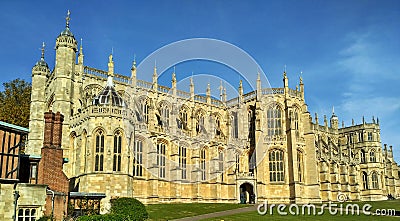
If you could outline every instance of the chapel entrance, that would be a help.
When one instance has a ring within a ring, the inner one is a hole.
[[[252,184],[246,182],[246,183],[241,184],[239,188],[240,199],[240,203],[243,204],[253,204],[255,203],[255,199],[254,188]]]

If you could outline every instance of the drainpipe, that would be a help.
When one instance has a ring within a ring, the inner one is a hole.
[[[47,191],[52,193],[52,209],[51,216],[53,220],[54,217],[54,204],[55,192],[51,190],[51,189],[47,187]]]
[[[13,192],[14,198],[14,213],[13,220],[15,221],[17,220],[16,217],[17,219],[16,215],[18,202],[19,196],[20,198],[19,191],[16,190],[16,188],[17,184],[14,184],[14,194]]]

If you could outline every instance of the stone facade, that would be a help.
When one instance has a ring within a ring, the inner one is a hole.
[[[226,94],[221,89],[221,100],[212,99],[209,86],[204,96],[194,94],[195,83],[191,81],[190,92],[178,90],[176,84],[176,74],[172,73],[172,88],[159,85],[157,81],[158,74],[155,67],[152,82],[137,80],[135,61],[132,66],[130,78],[114,73],[114,60],[110,54],[107,71],[85,66],[82,44],[78,50],[77,42],[69,27],[67,18],[67,26],[56,39],[56,63],[52,72],[44,60],[44,54],[32,71],[32,101],[28,153],[39,155],[46,131],[44,119],[44,113],[50,110],[61,113],[65,116],[62,131],[61,147],[68,162],[64,164],[64,172],[70,180],[71,192],[94,193],[105,193],[106,198],[102,200],[102,212],[106,211],[110,197],[124,196],[135,197],[145,203],[170,202],[227,202],[236,203],[242,200],[250,201],[289,202],[303,203],[336,200],[339,193],[351,200],[383,200],[389,194],[400,198],[399,166],[393,160],[392,148],[382,147],[378,120],[339,128],[338,117],[333,113],[329,121],[325,116],[321,126],[317,115],[313,120],[306,106],[302,78],[296,90],[289,88],[288,77],[283,73],[283,88],[262,88],[258,77],[256,91],[244,94],[241,81],[238,89],[239,97],[226,101]]]

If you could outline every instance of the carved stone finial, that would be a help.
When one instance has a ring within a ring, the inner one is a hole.
[[[41,59],[44,60],[45,47],[45,43],[43,42],[42,41],[41,55]]]
[[[67,13],[67,17],[65,18],[66,20],[66,27],[69,28],[70,16],[71,12],[70,14],[70,10],[68,10]]]

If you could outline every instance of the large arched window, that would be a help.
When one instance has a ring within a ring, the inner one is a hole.
[[[157,165],[159,169],[159,177],[161,178],[165,178],[166,176],[166,144],[162,142],[159,142],[157,145]]]
[[[370,162],[375,163],[376,161],[376,159],[375,150],[371,150],[369,153],[370,159],[369,157]]]
[[[277,105],[272,105],[274,106],[270,106],[267,111],[267,118],[268,136],[279,135],[283,134],[282,133],[282,113],[281,108]]]
[[[133,164],[134,164],[133,172],[134,176],[143,176],[143,141],[138,139],[134,141],[134,148],[133,152],[134,156],[134,160]]]
[[[303,158],[303,154],[302,152],[298,150],[297,152],[297,156],[298,170],[298,176],[299,182],[303,182],[304,167]]]
[[[181,179],[186,179],[187,177],[187,148],[184,146],[179,146],[179,167],[181,170]]]
[[[204,148],[203,147],[200,151],[200,166],[201,176],[201,180],[206,180],[206,149]]]
[[[284,181],[284,162],[283,151],[275,149],[269,152],[269,163],[270,181],[273,182],[279,182]]]
[[[116,131],[114,135],[114,142],[113,147],[114,145],[113,152],[113,171],[121,171],[121,162],[122,144],[122,134],[120,131]]]
[[[372,189],[377,189],[379,188],[378,181],[378,176],[376,172],[373,172],[371,178],[372,185]]]
[[[104,131],[102,130],[98,130],[95,134],[95,171],[103,171],[104,157]]]
[[[363,186],[364,190],[370,189],[368,187],[368,176],[366,172],[362,172],[362,176]]]

